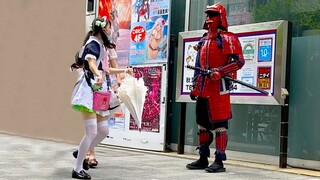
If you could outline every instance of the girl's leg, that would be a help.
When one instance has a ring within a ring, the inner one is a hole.
[[[95,147],[103,140],[107,137],[109,133],[109,129],[108,122],[109,117],[104,117],[97,115],[97,134],[93,140],[89,148],[89,159],[88,163],[91,169],[97,166],[98,165],[98,161],[96,159],[94,147]]]
[[[95,151],[93,147],[91,150],[90,148],[87,154],[87,157],[85,158],[90,159],[94,159],[95,157]]]
[[[90,146],[89,150],[93,150],[94,148],[95,147],[103,140],[107,137],[109,133],[109,129],[108,122],[109,116],[105,117],[103,117],[99,115],[97,115],[97,134],[93,140]]]
[[[85,126],[85,132],[84,136],[81,141],[79,145],[77,160],[76,164],[74,168],[74,171],[79,172],[83,170],[83,162],[89,149],[90,145],[97,134],[97,124],[96,115],[93,113],[82,112],[83,117]]]

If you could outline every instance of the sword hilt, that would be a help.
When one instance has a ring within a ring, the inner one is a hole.
[[[190,65],[185,66],[190,69],[197,70],[203,73],[208,74],[212,73],[212,71],[211,70],[198,67],[197,67]]]

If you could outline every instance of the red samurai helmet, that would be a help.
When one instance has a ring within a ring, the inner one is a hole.
[[[210,14],[218,13],[220,17],[220,21],[217,27],[227,31],[228,27],[227,19],[226,14],[226,10],[223,5],[222,5],[219,3],[212,5],[206,7],[205,13]],[[204,29],[208,30],[209,28],[208,26],[210,21],[210,23],[215,23],[214,18],[215,17],[208,17],[205,22],[203,26],[203,30]],[[209,23],[208,21],[209,19]]]

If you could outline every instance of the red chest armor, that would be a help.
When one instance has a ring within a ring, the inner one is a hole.
[[[209,76],[198,75],[200,76],[196,80],[195,87],[191,93],[199,97],[208,98],[208,108],[211,119],[211,121],[222,121],[227,120],[231,118],[231,110],[229,90],[229,85],[224,79],[216,80],[211,80]],[[242,51],[241,46],[238,40],[239,39],[235,39],[233,33],[230,37],[231,33],[221,34],[222,48],[218,46],[217,38],[213,37],[209,33],[204,43],[200,50],[200,67],[206,69],[220,68],[228,65],[230,58],[229,54],[240,54],[242,57]]]

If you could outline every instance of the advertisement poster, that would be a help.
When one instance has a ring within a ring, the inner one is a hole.
[[[243,67],[242,71],[241,78],[242,81],[254,86],[256,86],[255,79],[254,81],[255,73],[255,68],[251,66],[246,66],[248,67]],[[247,92],[251,91],[251,89],[245,86],[237,84],[235,84],[236,88],[234,91],[237,92],[235,91],[243,92]]]
[[[112,26],[112,34],[110,38],[113,43],[116,44],[116,49],[118,57],[118,61],[117,62],[120,67],[123,67],[128,66],[129,62],[129,55],[130,43],[129,39],[130,35],[132,4],[132,0],[99,0],[99,7],[98,11],[99,13],[98,17],[105,17],[111,22]]]
[[[242,49],[244,58],[246,61],[253,61],[255,58],[255,39],[249,38],[247,39],[243,39],[241,42]]]
[[[273,77],[275,62],[275,58],[273,53],[275,48],[275,33],[270,32],[266,33],[260,32],[261,33],[256,33],[252,35],[250,34],[242,34],[238,35],[242,48],[245,61],[243,68],[237,71],[237,79],[270,92],[272,95],[273,91],[273,85],[274,81]],[[253,94],[262,96],[263,95],[256,91],[241,85],[237,85],[237,89],[235,89],[231,92],[232,94],[241,95]]]
[[[272,38],[262,38],[264,39],[259,39],[259,52],[258,61],[260,62],[271,61],[272,59]]]
[[[120,110],[116,113],[115,113],[113,117],[109,118],[108,123],[110,129],[115,129],[123,131],[125,130],[125,112],[124,114],[125,110],[125,106],[120,107],[123,109]]]
[[[197,38],[192,38],[190,39],[185,39],[184,43],[183,52],[183,66],[190,65],[195,66],[196,57],[197,55],[197,51],[195,47],[197,46],[198,42],[201,39]],[[194,70],[186,68],[184,68],[183,71],[183,78],[181,90],[182,91],[181,94],[189,94],[191,90],[193,83]]]
[[[275,51],[275,32],[271,31],[266,32],[237,34],[242,47],[242,50],[245,61],[245,65],[239,70],[234,74],[234,78],[254,86],[264,89],[272,94],[273,92],[273,85],[274,81],[273,77],[275,62],[275,58],[273,53],[271,53]],[[197,52],[193,47],[197,44],[201,37],[192,37],[190,38],[184,38],[182,42],[182,58],[181,56],[182,64],[182,74],[180,88],[180,95],[189,95],[191,90],[192,82],[194,71],[185,67],[187,65],[195,65],[195,60]],[[265,95],[252,89],[240,84],[233,83],[232,91],[230,91],[231,95],[242,96],[250,95],[265,96]]]
[[[132,10],[130,36],[130,65],[153,63],[157,63],[161,62],[166,63],[168,54],[168,28],[169,0],[132,0]]]
[[[118,56],[118,63],[120,67],[133,65],[134,73],[136,78],[143,78],[146,86],[148,88],[142,114],[141,129],[138,129],[136,124],[128,109],[124,107],[109,120],[110,131],[109,138],[104,139],[103,143],[114,145],[153,150],[163,150],[164,146],[165,120],[165,111],[166,102],[165,98],[167,81],[166,64],[168,60],[169,10],[170,12],[169,0],[99,0],[98,17],[105,17],[112,22],[112,34],[109,38],[116,44],[116,49]],[[162,91],[160,87],[164,87]]]
[[[270,90],[271,86],[271,67],[258,67],[257,83],[257,87],[264,89]]]
[[[161,83],[162,70],[162,66],[155,66],[151,67],[135,67],[134,70],[136,78],[143,78],[145,85],[148,88],[144,105],[143,110],[142,116],[141,131],[154,132],[159,132],[160,130],[160,111]],[[130,114],[130,121],[129,130],[138,130],[138,129],[132,116]]]

